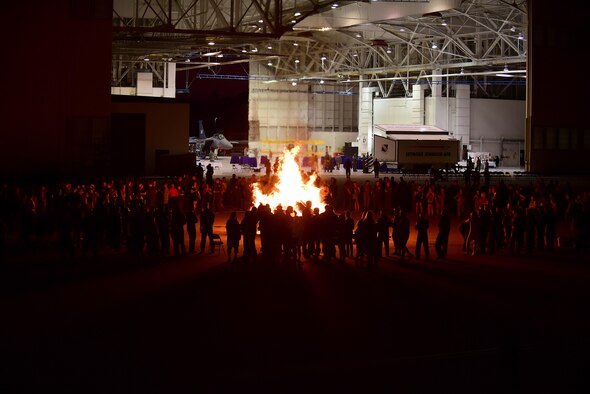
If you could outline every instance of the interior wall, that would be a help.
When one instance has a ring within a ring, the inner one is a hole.
[[[373,103],[373,111],[374,109],[373,120],[374,124],[413,124],[412,111],[412,98],[386,98],[384,99],[375,99]]]
[[[482,99],[471,99],[471,139],[485,138],[524,139],[526,123],[526,102],[523,100],[504,100]]]
[[[249,106],[248,110],[249,130],[249,149],[257,149],[260,155],[281,151],[290,141],[298,141],[303,153],[319,152],[324,153],[327,147],[332,152],[349,141],[340,141],[353,134],[355,141],[358,130],[358,94],[346,94],[341,85],[329,84],[293,84],[289,82],[276,82],[271,84],[260,81],[249,80]],[[269,72],[266,66],[258,64],[250,65],[259,76]]]
[[[166,151],[170,154],[183,154],[188,152],[189,124],[189,120],[190,108],[188,103],[168,102],[151,102],[147,101],[137,102],[133,102],[118,101],[112,103],[112,112],[124,114],[145,114],[145,174],[154,176],[156,168],[156,150]]]
[[[33,3],[10,1],[3,5],[4,18],[0,26],[1,32],[6,39],[3,44],[7,56],[3,56],[0,83],[5,94],[0,114],[3,122],[0,138],[0,173],[12,176],[51,176],[96,174],[101,171],[109,143],[112,18],[111,0],[56,0],[49,2],[37,2]]]

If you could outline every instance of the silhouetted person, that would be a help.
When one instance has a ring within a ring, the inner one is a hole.
[[[404,258],[407,253],[410,259],[414,257],[407,247],[407,243],[409,239],[410,233],[410,223],[409,219],[406,214],[406,211],[402,209],[401,211],[397,229],[395,230],[396,236],[400,250],[400,254],[402,259]]]
[[[175,256],[178,256],[186,254],[186,249],[184,241],[184,225],[186,222],[186,218],[179,206],[175,206],[172,211],[171,224],[171,234],[173,242],[173,247]]]
[[[247,262],[251,260],[255,262],[257,253],[255,244],[257,221],[258,223],[257,215],[257,211],[256,207],[252,207],[250,211],[246,211],[243,219],[240,224],[244,240],[244,249],[243,253],[244,259]]]
[[[448,248],[448,243],[450,231],[451,223],[450,216],[448,210],[444,208],[439,219],[438,226],[439,231],[435,243],[435,248],[438,258],[444,259],[446,256]]]
[[[195,253],[196,235],[196,225],[198,221],[198,217],[193,209],[189,209],[186,215],[186,227],[188,236],[189,244],[189,253]]]
[[[389,228],[391,227],[392,223],[385,210],[382,210],[379,218],[377,221],[378,242],[377,251],[377,257],[382,257],[382,251],[384,248],[385,256],[389,256],[390,252],[389,247]]]
[[[209,162],[206,167],[206,183],[210,186],[208,187],[213,187],[213,178],[214,170],[211,164]]]
[[[428,233],[429,223],[424,213],[421,213],[415,226],[417,233],[415,253],[417,259],[420,259],[421,248],[424,247],[425,256],[428,260],[429,256]]]
[[[209,238],[210,248],[210,253],[214,252],[213,238],[212,237],[213,231],[213,227],[215,216],[208,203],[204,209],[201,213],[200,218],[200,228],[201,238],[200,249],[200,253],[204,253],[205,248],[206,244],[206,239]]]
[[[345,161],[344,165],[345,171],[347,177],[351,176],[351,172],[352,164],[350,159],[348,157]]]
[[[380,163],[377,158],[375,158],[373,163],[374,169],[375,178],[379,178],[380,164]]]
[[[236,217],[236,212],[232,211],[226,223],[226,228],[227,238],[226,242],[227,246],[228,262],[232,261],[231,260],[232,249],[233,251],[233,261],[235,262],[237,259],[239,245],[241,237],[241,227]]]

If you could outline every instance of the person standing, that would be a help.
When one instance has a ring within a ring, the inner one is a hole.
[[[186,255],[186,250],[184,240],[184,225],[186,222],[185,216],[179,206],[175,205],[173,207],[171,221],[171,234],[173,242],[173,247],[175,256]]]
[[[344,165],[346,176],[349,177],[351,176],[351,172],[352,164],[350,159],[348,158],[346,158]]]
[[[423,246],[426,258],[428,259],[429,257],[428,234],[429,222],[426,217],[425,213],[420,213],[417,223],[416,222],[415,228],[417,231],[417,235],[415,253],[417,259],[420,259],[420,255],[422,246]]]
[[[227,242],[227,246],[228,262],[232,261],[231,260],[231,255],[232,249],[234,253],[233,262],[237,261],[237,257],[239,245],[241,237],[241,233],[240,224],[236,217],[236,212],[232,211],[226,223]]]
[[[189,210],[186,216],[186,224],[189,242],[189,253],[195,253],[196,233],[196,226],[198,219],[194,209],[189,209]]]
[[[389,229],[392,225],[391,220],[387,214],[386,210],[382,210],[379,218],[377,221],[378,247],[377,248],[377,258],[382,257],[382,251],[384,248],[385,256],[389,257],[390,253],[389,246]]]
[[[439,259],[444,259],[446,256],[448,248],[448,243],[451,223],[450,216],[448,209],[444,208],[439,219],[438,225],[439,231],[435,243],[435,248],[437,255]]]
[[[206,182],[209,186],[211,189],[213,186],[213,178],[214,170],[210,162],[206,167]]]
[[[210,243],[210,253],[213,253],[214,249],[213,240],[212,233],[213,235],[213,226],[215,218],[215,215],[211,209],[209,204],[207,204],[204,209],[201,213],[200,218],[200,230],[201,234],[200,253],[204,253],[206,242],[208,236]]]
[[[380,164],[380,163],[377,158],[375,158],[373,163],[375,178],[379,178]]]

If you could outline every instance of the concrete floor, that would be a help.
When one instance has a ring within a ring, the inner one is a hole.
[[[305,261],[301,267],[279,262],[227,265],[224,253],[163,259],[119,253],[67,264],[49,258],[3,266],[0,335],[1,372],[0,391],[6,393],[50,391],[89,393],[265,392],[282,393],[323,392],[453,392],[487,393],[510,392],[588,392],[590,365],[589,273],[586,256],[567,250],[516,258],[504,252],[494,256],[462,256],[460,236],[454,231],[447,260],[402,261],[396,257],[384,258],[375,271],[356,270],[352,258],[342,264]],[[218,214],[216,225],[220,231],[228,213]],[[416,238],[412,233],[410,250]]]

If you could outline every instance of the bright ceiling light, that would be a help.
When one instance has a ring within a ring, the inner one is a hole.
[[[510,69],[506,66],[508,65],[505,65],[503,70],[504,72],[508,72],[509,70]]]
[[[270,60],[267,64],[269,67],[273,65],[273,64]]]
[[[334,3],[336,4],[332,4],[331,8],[334,9],[338,7],[338,4]]]
[[[358,57],[358,54],[355,53],[351,56],[355,57]]]
[[[437,49],[438,48],[437,44],[433,42],[431,48],[433,49]]]
[[[294,16],[296,17],[301,16],[301,12],[295,12]]]
[[[297,82],[293,81],[292,84],[292,86],[296,86],[297,84]]]
[[[255,53],[256,52],[259,50],[257,48],[253,48],[251,51]]]
[[[443,26],[447,26],[447,23],[445,19],[442,19],[441,24]]]
[[[241,52],[243,53],[247,53],[247,50],[246,49],[242,49]]]
[[[192,61],[190,59],[187,59],[184,61],[188,63]]]
[[[294,24],[298,22],[294,19],[292,20],[291,21],[292,24]]]
[[[263,23],[265,22],[261,19],[257,21],[259,22],[257,23]]]
[[[151,60],[147,57],[146,57],[142,60],[147,61]]]
[[[319,83],[322,84],[324,84],[324,80],[322,78]]]
[[[362,35],[360,33],[356,33],[355,37],[356,36],[358,38],[362,38]]]
[[[405,32],[405,29],[404,28],[400,28],[401,33],[402,32]]]
[[[297,64],[301,62],[300,61],[299,59],[295,59],[295,61],[293,61]]]
[[[464,74],[464,68],[461,68],[460,73],[460,74]]]
[[[515,32],[516,31],[516,27],[514,26],[513,25],[510,29],[511,32]]]
[[[524,36],[522,32],[520,32],[518,36],[519,41],[520,40],[523,40],[524,38]]]
[[[393,51],[389,48],[387,48],[386,52],[389,54],[393,53],[391,52]]]
[[[216,44],[215,43],[214,41],[210,41],[209,43],[208,41],[208,45],[212,46]]]
[[[218,54],[217,56],[218,58],[222,58],[225,56],[222,54]]]
[[[293,42],[293,46],[299,46],[299,44],[295,42],[294,44]]]
[[[272,46],[270,45],[266,47],[268,48],[266,49],[272,50]]]
[[[321,61],[323,61],[327,60],[327,57],[324,55],[321,56]]]

